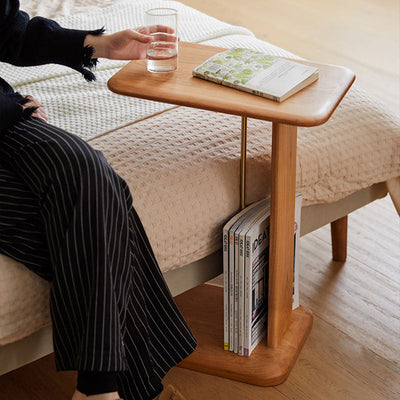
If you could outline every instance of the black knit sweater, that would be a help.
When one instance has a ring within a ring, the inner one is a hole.
[[[104,32],[103,28],[93,31],[76,30],[63,28],[55,21],[40,17],[31,18],[24,12],[19,10],[19,0],[0,0],[0,61],[19,66],[32,66],[53,63],[64,65],[72,68],[82,73],[87,80],[94,80],[94,75],[87,68],[93,67],[97,60],[92,58],[93,48],[83,46],[87,33],[98,35]],[[1,67],[0,69],[0,132],[17,121],[26,118],[33,112],[32,108],[23,110],[22,105],[28,101],[13,89],[1,76]]]

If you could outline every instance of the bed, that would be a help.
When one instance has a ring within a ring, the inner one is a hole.
[[[132,192],[135,206],[146,230],[171,291],[175,296],[222,273],[221,250],[221,232],[224,222],[239,209],[240,117],[214,113],[115,95],[107,90],[106,83],[126,62],[102,60],[97,69],[97,83],[86,85],[78,74],[66,68],[54,65],[24,69],[1,64],[2,75],[20,92],[39,98],[48,113],[50,122],[80,136],[105,155],[113,167],[128,183]],[[400,121],[398,116],[388,114],[382,104],[354,84],[332,118],[323,126],[298,130],[298,144],[296,190],[303,195],[301,236],[329,223],[334,227],[345,226],[346,216],[351,212],[390,193],[398,211],[400,211]],[[166,6],[178,9],[180,16],[180,36],[182,40],[224,47],[246,47],[285,57],[300,58],[294,54],[258,39],[247,29],[226,24],[175,1],[116,0],[61,0],[38,2],[21,0],[21,7],[31,14],[55,18],[64,26],[86,29],[93,29],[105,25],[109,32],[142,25],[144,10],[152,6]],[[0,254],[0,375],[52,352],[51,324],[48,304],[50,285],[17,262]],[[247,203],[268,197],[270,184],[271,123],[248,120]],[[345,246],[345,235],[341,234],[333,241]],[[334,252],[334,258],[344,257]]]

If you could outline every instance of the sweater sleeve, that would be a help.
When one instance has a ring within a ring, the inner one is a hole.
[[[19,9],[19,0],[0,0],[0,61],[4,61],[17,66],[30,66],[54,63],[70,67],[82,73],[87,80],[94,80],[94,75],[86,68],[91,68],[96,64],[97,60],[90,58],[93,54],[93,48],[83,46],[86,34],[98,35],[104,33],[104,28],[92,31],[69,29],[63,28],[55,21],[41,17],[29,18],[28,14]]]
[[[19,0],[0,0],[0,60],[18,66],[32,66],[53,63],[64,65],[70,67],[83,74],[86,80],[91,81],[95,79],[94,74],[89,70],[97,64],[97,59],[92,59],[94,49],[89,46],[84,47],[84,41],[87,34],[99,35],[105,32],[103,28],[94,31],[69,29],[63,28],[55,21],[41,17],[29,18],[28,14],[19,9]],[[6,82],[0,78],[0,132],[17,121],[25,118],[31,114],[33,109],[23,109],[22,104],[26,101],[22,96],[14,92]]]
[[[6,94],[0,92],[0,134],[7,128],[14,124],[16,122],[20,120],[28,118],[35,110],[35,107],[26,107],[25,110],[22,106],[29,101],[18,93]]]

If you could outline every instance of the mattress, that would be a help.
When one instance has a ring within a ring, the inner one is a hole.
[[[19,69],[17,73],[5,65],[7,77],[21,93],[31,94],[40,99],[48,112],[51,122],[81,136],[97,149],[102,151],[116,171],[127,181],[132,193],[134,205],[144,225],[162,271],[167,272],[207,256],[221,247],[221,229],[225,221],[239,209],[240,117],[117,96],[106,90],[106,80],[126,63],[116,61],[102,61],[97,72],[98,81],[82,94],[82,78],[64,67],[48,66],[38,68]],[[303,194],[304,205],[333,202],[370,185],[400,176],[400,122],[398,116],[387,114],[383,105],[363,91],[355,84],[327,124],[313,128],[298,128],[297,190]],[[260,41],[248,30],[223,23],[179,3],[168,1],[101,1],[103,8],[94,8],[96,0],[53,0],[44,8],[45,2],[21,1],[22,7],[31,12],[58,18],[61,24],[73,27],[96,28],[104,22],[110,31],[141,25],[143,10],[151,6],[166,5],[178,8],[181,15],[180,39],[225,47],[239,46],[262,50],[272,54],[296,58],[296,56],[267,42]],[[0,345],[16,341],[50,323],[48,303],[50,285],[33,274],[22,265],[0,254]],[[249,119],[247,194],[247,201],[251,202],[269,195],[270,184],[271,123]],[[96,96],[96,104],[84,102],[84,96]],[[61,90],[64,95],[62,100],[64,107],[59,107],[59,94]],[[108,112],[104,116],[99,114],[106,104]],[[73,111],[66,116],[61,112],[66,108]]]

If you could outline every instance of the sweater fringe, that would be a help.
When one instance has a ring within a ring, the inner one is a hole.
[[[96,80],[95,74],[91,71],[97,66],[98,60],[97,58],[92,58],[94,52],[94,48],[89,45],[83,47],[82,61],[81,65],[76,69],[82,74],[86,81],[91,82]],[[105,28],[103,27],[94,31],[90,31],[87,33],[92,35],[97,36],[104,34]]]

